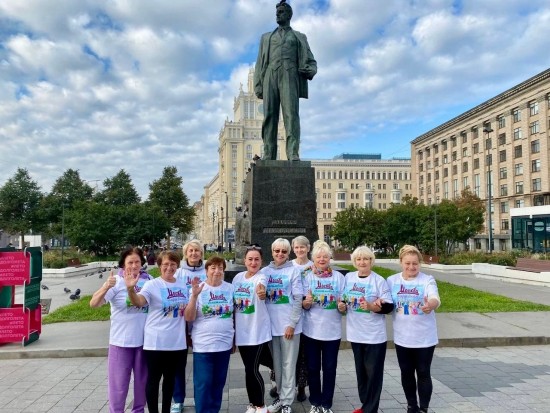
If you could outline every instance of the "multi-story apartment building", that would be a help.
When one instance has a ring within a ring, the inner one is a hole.
[[[414,139],[411,144],[413,177],[416,194],[420,201],[429,204],[458,197],[463,189],[468,188],[488,204],[484,232],[476,235],[469,248],[483,250],[505,250],[510,249],[510,209],[550,204],[549,128],[550,124],[550,68]]]
[[[248,88],[246,92],[241,85],[238,96],[235,98],[233,120],[226,120],[219,134],[219,171],[204,188],[204,193],[196,209],[195,233],[204,243],[215,244],[221,243],[227,230],[230,234],[235,225],[236,209],[241,203],[244,180],[255,155],[262,156],[263,143],[261,137],[261,128],[263,117],[262,101],[256,98],[253,92],[253,68],[248,74]],[[318,225],[320,239],[328,234],[337,212],[351,205],[364,206],[380,209],[389,208],[391,202],[399,202],[402,196],[413,194],[411,179],[410,159],[383,160],[380,155],[354,155],[344,154],[329,160],[310,160],[315,169],[316,181]],[[286,160],[284,127],[281,119],[279,126],[278,159]]]

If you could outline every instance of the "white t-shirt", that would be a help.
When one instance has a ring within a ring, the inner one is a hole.
[[[211,286],[205,283],[203,288],[197,299],[197,316],[193,323],[192,336],[194,352],[204,353],[230,350],[233,346],[234,330],[233,321],[234,299],[233,300],[234,290],[233,285],[223,281],[221,285],[216,287]]]
[[[292,260],[292,263],[294,267],[298,268],[298,269],[301,273],[305,268],[309,267],[314,264],[313,263],[311,260],[307,260],[309,261],[305,264],[299,264],[294,261],[296,260]]]
[[[183,260],[175,275],[176,278],[182,278],[190,290],[192,281],[195,277],[199,278],[202,283],[206,280],[206,271],[204,265],[197,267],[189,267]]]
[[[271,322],[271,330],[272,336],[283,336],[287,327],[291,326],[290,321],[293,308],[293,295],[303,296],[303,288],[299,271],[293,265],[287,265],[282,268],[275,268],[270,265],[260,270],[267,276],[267,281],[266,302]],[[302,331],[302,318],[301,316],[294,330],[294,334],[300,334]]]
[[[235,318],[235,331],[236,345],[258,345],[270,341],[272,337],[271,334],[270,319],[265,301],[258,298],[256,291],[257,286],[261,284],[267,288],[267,279],[265,275],[259,272],[250,278],[245,279],[246,272],[237,273],[232,282],[234,288]]]
[[[395,344],[405,347],[414,348],[419,348],[430,347],[438,344],[437,328],[435,312],[433,311],[428,314],[424,314],[420,308],[423,305],[425,297],[439,299],[438,289],[435,280],[432,276],[420,272],[414,279],[406,280],[402,277],[402,273],[398,273],[391,276],[387,280],[389,285],[395,307],[392,315],[393,322],[394,340]]]
[[[386,322],[385,315],[361,309],[360,302],[364,300],[371,302],[379,298],[383,298],[384,302],[391,303],[392,299],[389,287],[385,279],[376,273],[372,271],[369,276],[360,278],[357,271],[346,274],[344,291],[342,297],[347,306],[346,329],[347,341],[351,342],[367,344],[379,344],[387,341]]]
[[[161,350],[165,351],[178,350],[182,350],[187,348],[185,333],[185,324],[184,311],[189,299],[189,292],[183,280],[178,279],[173,283],[167,282],[160,277],[145,284],[140,293],[147,301],[149,305],[149,314],[145,324],[144,335],[144,350]]]
[[[141,308],[133,306],[128,299],[127,288],[124,279],[117,275],[115,286],[109,289],[104,297],[105,301],[110,303],[111,313],[111,323],[109,344],[121,347],[139,347],[143,345],[144,335],[144,326],[146,321],[148,310],[147,306]],[[142,289],[145,283],[152,278],[148,273],[147,278],[142,276],[135,287],[135,291],[138,292]]]
[[[334,340],[341,339],[342,332],[341,325],[341,315],[337,308],[337,302],[341,298],[345,282],[344,276],[340,272],[333,270],[330,277],[321,278],[312,273],[311,267],[304,269],[303,275],[304,277],[303,283],[306,295],[310,289],[313,297],[313,304],[309,310],[304,310],[304,324],[303,331],[306,336],[319,340]]]

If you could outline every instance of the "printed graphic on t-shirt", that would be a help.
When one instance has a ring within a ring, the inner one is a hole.
[[[201,312],[205,318],[210,318],[214,317],[223,318],[230,318],[233,312],[232,308],[233,306],[233,302],[230,291],[224,290],[219,290],[217,291],[203,291],[201,294],[201,304],[202,302]]]
[[[255,312],[255,307],[253,303],[253,300],[255,292],[254,282],[241,282],[236,284],[235,283],[234,300],[235,311],[240,313],[247,314],[251,314]]]
[[[199,278],[200,282],[204,282],[206,279],[206,273],[194,273],[191,275],[187,275],[185,278],[185,280],[187,288],[190,288],[193,280],[195,278]]]
[[[132,304],[128,296],[126,298],[126,308],[127,306],[126,312],[129,313],[148,313],[149,306],[140,307],[137,307]],[[140,292],[144,285],[148,280],[144,279],[140,279],[134,287],[135,292],[138,293]]]
[[[329,310],[333,309],[337,309],[338,291],[337,287],[338,283],[334,279],[324,278],[314,278],[310,284],[310,288],[314,304],[321,307],[321,308]]]
[[[269,276],[267,282],[266,299],[266,303],[275,304],[286,304],[290,303],[289,295],[285,295],[286,292],[290,283],[289,276],[285,274],[274,274]]]
[[[346,287],[342,296],[342,300],[351,311],[367,313],[370,313],[370,310],[365,310],[360,307],[361,303],[367,301],[373,301],[375,298],[372,293],[372,285],[367,283],[362,283],[354,282],[346,285]]]
[[[423,304],[425,292],[425,286],[416,284],[409,285],[401,284],[394,284],[392,287],[392,297],[395,304],[395,310],[397,314],[404,315],[423,315],[421,308]]]
[[[170,318],[184,317],[184,311],[186,306],[188,302],[188,296],[185,288],[177,287],[169,287],[167,288],[161,288],[160,292],[161,294],[163,316]]]

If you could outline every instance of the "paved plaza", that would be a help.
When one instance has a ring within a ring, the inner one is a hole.
[[[433,363],[432,373],[434,389],[430,412],[550,412],[550,346],[521,346],[516,347],[461,348],[437,347]],[[107,396],[107,366],[105,357],[0,360],[0,409],[1,413],[46,412],[56,413],[87,412],[108,413]],[[333,409],[335,413],[350,413],[359,405],[356,384],[352,350],[340,350],[339,357],[337,383]],[[380,411],[385,413],[404,412],[406,408],[395,352],[389,348],[386,359],[384,383],[380,406]],[[234,354],[232,358],[221,412],[244,413],[248,402],[244,382],[244,370],[239,354]],[[310,406],[307,401],[303,403],[295,402],[292,407],[296,413],[308,412]],[[188,375],[188,395],[192,396],[192,356],[189,354]],[[187,413],[194,413],[193,398],[188,397],[185,404]],[[269,381],[265,370],[266,390]]]

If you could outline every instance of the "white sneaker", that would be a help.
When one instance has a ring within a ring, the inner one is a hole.
[[[267,413],[267,409],[264,405],[264,407],[256,407],[256,411],[254,412],[259,413]]]
[[[284,405],[282,408],[281,412],[284,413],[292,413],[292,409],[291,406],[287,405]]]
[[[270,413],[276,413],[280,411],[283,406],[282,403],[278,397],[277,399],[275,399],[271,405],[267,407],[267,411]]]
[[[332,408],[326,408],[322,407],[322,413],[332,413],[334,412],[330,409]]]
[[[249,404],[246,409],[245,413],[256,413],[256,407],[251,404]]]
[[[322,408],[318,406],[314,406],[312,405],[310,409],[309,413],[322,413]]]
[[[182,413],[184,408],[183,403],[173,403],[171,406],[171,408],[170,413]]]

